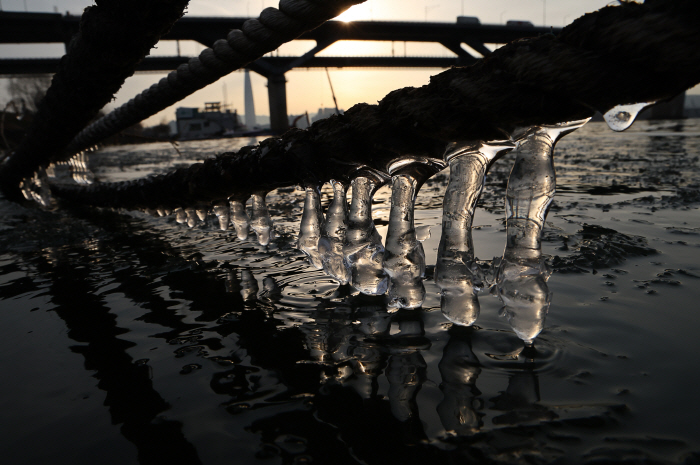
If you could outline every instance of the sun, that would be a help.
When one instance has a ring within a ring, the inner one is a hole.
[[[360,4],[351,7],[347,10],[335,18],[336,20],[346,22],[350,22],[358,20],[369,20],[370,18],[367,9],[364,4]]]

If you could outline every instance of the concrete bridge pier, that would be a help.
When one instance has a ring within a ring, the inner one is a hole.
[[[267,75],[268,83],[267,81],[271,131],[276,134],[282,134],[289,128],[289,124],[287,110],[286,85],[285,73],[276,73]]]

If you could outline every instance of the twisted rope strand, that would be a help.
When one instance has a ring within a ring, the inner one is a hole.
[[[67,154],[71,155],[94,145],[103,139],[119,132],[159,112],[234,71],[239,69],[308,31],[314,29],[353,5],[361,3],[366,0],[280,0],[279,9],[265,8],[258,19],[247,20],[243,25],[241,30],[232,30],[225,39],[218,39],[212,47],[202,51],[199,56],[182,65],[155,84],[108,115],[92,124],[79,133],[66,149]]]

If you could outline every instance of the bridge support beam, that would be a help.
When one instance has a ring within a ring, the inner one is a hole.
[[[286,79],[284,73],[280,74],[271,74],[267,76],[268,80],[267,84],[269,104],[271,131],[276,134],[282,134],[289,128],[289,124],[287,112],[286,85]]]

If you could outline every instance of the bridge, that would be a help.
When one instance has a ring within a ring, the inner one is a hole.
[[[265,56],[250,64],[248,68],[267,78],[272,131],[282,132],[287,126],[286,83],[285,72],[298,67],[346,68],[351,67],[384,68],[396,67],[407,68],[445,68],[469,65],[492,52],[485,44],[504,44],[520,38],[560,32],[560,28],[538,27],[526,25],[487,25],[473,21],[446,23],[442,22],[330,21],[303,35],[298,40],[313,40],[316,45],[302,55],[294,57]],[[0,43],[10,44],[47,43],[62,43],[67,45],[79,28],[80,17],[55,13],[0,12]],[[388,57],[319,57],[315,55],[334,43],[342,40],[439,43],[455,55],[451,57],[392,56]],[[192,40],[211,48],[216,40],[225,38],[230,30],[239,29],[248,18],[234,17],[183,17],[162,40]],[[5,58],[0,60],[0,75],[42,74],[56,72],[59,58]],[[173,56],[169,57],[146,57],[137,69],[137,72],[172,71],[191,57]],[[476,54],[464,48],[463,43],[471,48]]]

